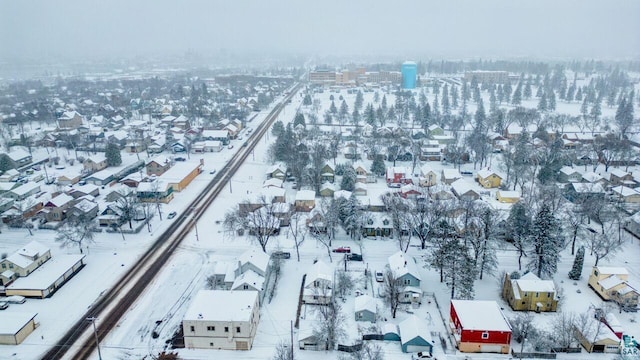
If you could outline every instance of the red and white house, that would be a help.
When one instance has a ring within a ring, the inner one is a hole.
[[[406,167],[387,167],[386,176],[385,176],[387,184],[412,184],[413,182],[411,178],[411,173],[410,168]]]
[[[452,300],[450,308],[450,330],[454,335],[458,349],[462,352],[468,352],[509,353],[512,333],[511,328],[503,313],[495,301],[457,300]]]

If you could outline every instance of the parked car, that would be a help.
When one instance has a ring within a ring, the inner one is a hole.
[[[20,304],[25,303],[26,300],[25,297],[17,295],[13,295],[6,298],[5,301],[9,303],[10,304]]]
[[[473,176],[473,172],[471,171],[461,171],[461,173],[460,171],[461,175],[466,176]]]
[[[415,354],[412,354],[412,360],[427,359],[432,359],[432,353],[424,352],[419,352]]]
[[[272,257],[279,259],[290,259],[291,255],[289,252],[279,251],[275,251],[272,253]]]
[[[384,280],[384,275],[382,271],[376,271],[375,274],[375,280],[378,282],[383,282]]]
[[[233,149],[234,146],[231,144],[229,144],[227,148],[229,149]]]
[[[169,213],[167,218],[170,219],[172,219],[178,214],[174,211],[173,211]]]
[[[363,261],[363,258],[361,254],[353,253],[347,255],[347,259],[351,261]]]
[[[212,175],[216,173],[216,172],[215,168],[213,171],[212,169],[209,173],[209,174],[213,174]]]
[[[186,158],[182,157],[177,157],[173,159],[176,161],[186,161]]]
[[[346,246],[347,247],[341,247],[331,250],[335,253],[349,253],[351,252],[350,247]]]
[[[8,308],[9,304],[8,302],[3,301],[1,302],[0,303],[0,310],[4,310]]]

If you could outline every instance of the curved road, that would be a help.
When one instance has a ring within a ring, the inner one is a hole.
[[[43,359],[60,359],[65,358],[88,359],[95,350],[96,341],[90,319],[95,317],[96,335],[100,341],[114,328],[124,314],[143,292],[147,286],[165,265],[181,242],[192,229],[211,203],[224,188],[229,180],[245,160],[271,126],[287,103],[300,89],[302,83],[296,83],[282,101],[278,103],[256,130],[231,159],[218,173],[206,187],[202,194],[190,203],[185,212],[185,216],[181,216],[164,231],[153,244],[142,256],[140,260],[104,295],[96,300],[92,306],[43,357]]]

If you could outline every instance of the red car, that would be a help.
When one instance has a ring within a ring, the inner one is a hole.
[[[348,247],[341,247],[331,250],[335,253],[350,253],[351,251],[350,247],[346,246]]]

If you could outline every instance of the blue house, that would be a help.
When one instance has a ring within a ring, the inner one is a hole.
[[[421,280],[421,276],[418,270],[418,267],[413,257],[407,257],[405,253],[401,251],[399,251],[388,258],[388,265],[395,278],[397,283],[403,286],[402,290],[400,291],[399,298],[400,302],[405,303],[420,303],[422,295],[422,291],[420,288]]]
[[[420,319],[414,315],[412,315],[398,325],[400,334],[402,351],[406,353],[421,352],[427,352],[431,353],[433,349],[433,341],[431,337],[431,333],[427,326],[425,321]]]
[[[354,299],[355,305],[354,303],[355,319],[357,321],[367,321],[375,323],[376,319],[377,311],[377,305],[376,300],[372,297],[368,295],[361,295]]]

